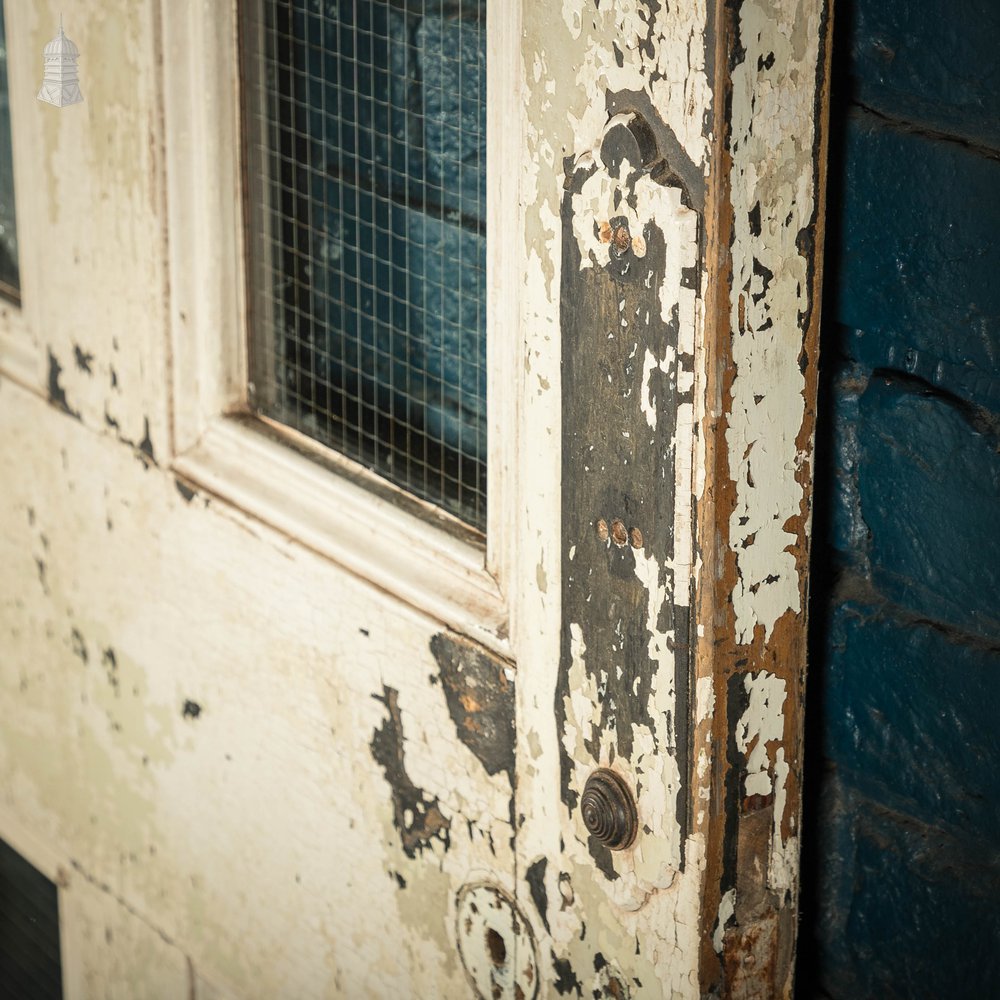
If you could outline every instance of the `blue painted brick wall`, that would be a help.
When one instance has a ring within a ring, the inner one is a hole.
[[[1000,4],[841,0],[837,6],[830,193],[814,553],[803,925],[798,993],[835,999],[1000,997],[1000,151]]]

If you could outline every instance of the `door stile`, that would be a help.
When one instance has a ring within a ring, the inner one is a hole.
[[[763,4],[722,1],[717,5],[715,130],[720,139],[713,151],[714,201],[710,238],[710,316],[706,331],[706,398],[711,401],[703,424],[708,485],[699,502],[700,552],[705,563],[698,598],[699,621],[705,623],[697,649],[697,676],[711,679],[714,712],[707,737],[713,747],[702,918],[700,977],[703,992],[730,997],[791,997],[797,933],[804,735],[808,585],[821,302],[833,4],[829,2]],[[755,411],[775,392],[780,397],[763,422]],[[784,120],[769,117],[769,110],[793,109]],[[753,554],[763,540],[762,559]]]

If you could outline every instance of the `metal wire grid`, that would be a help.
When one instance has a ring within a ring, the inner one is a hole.
[[[486,510],[485,222],[485,0],[258,0],[245,4],[244,41],[252,264],[251,402],[256,409],[367,465],[385,478],[483,529]]]

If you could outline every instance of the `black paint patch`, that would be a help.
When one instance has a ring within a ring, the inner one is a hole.
[[[92,374],[92,363],[95,357],[92,353],[84,351],[79,345],[74,344],[74,358],[76,365],[79,370],[88,374]]]
[[[202,711],[200,704],[187,698],[184,703],[182,710],[182,718],[198,719]]]
[[[576,976],[569,960],[559,958],[552,952],[553,969],[557,977],[553,985],[557,993],[565,995],[575,992],[578,997],[582,997],[582,984]]]
[[[680,187],[683,203],[700,213],[704,212],[706,187],[704,174],[693,161],[670,126],[664,121],[653,105],[649,94],[644,91],[622,91],[605,95],[608,117],[630,112],[639,116],[654,134],[661,159],[659,166],[653,170],[656,181]]]
[[[382,726],[374,732],[370,745],[373,758],[382,768],[390,788],[393,808],[393,822],[400,834],[403,850],[408,857],[415,858],[418,853],[429,847],[434,839],[440,840],[446,851],[450,846],[450,820],[441,813],[437,798],[430,798],[412,782],[405,770],[404,751],[404,737],[398,700],[398,691],[383,684],[383,694],[372,696],[387,707],[389,714]]]
[[[174,481],[177,491],[186,503],[190,503],[197,494],[195,490],[187,485],[184,481],[177,477],[175,477]]]
[[[595,865],[610,882],[616,880],[620,877],[615,870],[611,850],[592,835],[588,837],[587,846]]]
[[[723,867],[719,890],[722,895],[737,886],[739,829],[741,810],[741,792],[745,776],[745,760],[737,745],[737,725],[749,706],[749,694],[746,688],[746,673],[738,672],[728,677],[726,707],[728,732],[727,737],[727,768],[725,778],[725,819],[723,849]]]
[[[71,631],[71,640],[74,655],[78,657],[85,666],[88,662],[89,656],[85,640],[82,634],[75,626]]]
[[[121,430],[120,423],[105,409],[104,417],[106,426],[113,430],[118,441],[133,449],[145,468],[157,465],[154,451],[150,436],[150,427],[148,418],[144,418],[144,436],[138,443],[124,436]]]
[[[548,907],[547,892],[545,884],[545,875],[548,858],[540,857],[529,866],[526,873],[526,878],[534,904],[542,920],[547,932],[551,933],[547,912]]]
[[[142,440],[135,446],[141,455],[145,456],[149,463],[155,466],[157,464],[153,447],[150,436],[150,426],[148,416],[144,420],[144,434]]]
[[[611,733],[614,753],[632,762],[636,726],[658,732],[662,719],[652,717],[653,681],[662,665],[651,657],[647,583],[635,574],[639,558],[654,558],[660,574],[654,585],[675,597],[660,606],[654,630],[671,633],[676,711],[655,752],[675,756],[681,776],[676,812],[683,846],[688,826],[690,646],[690,578],[673,580],[677,407],[691,395],[677,393],[677,364],[691,371],[691,359],[678,357],[679,314],[673,302],[660,303],[660,290],[668,264],[664,233],[652,218],[644,226],[645,256],[633,259],[622,238],[623,252],[606,266],[583,268],[574,228],[575,195],[598,166],[575,170],[570,160],[561,210],[563,261],[560,295],[562,324],[562,608],[561,664],[554,705],[560,737],[566,732],[570,673],[574,666],[572,626],[579,627],[585,650],[584,669],[602,693],[592,717],[594,738],[584,745],[599,765],[601,739]],[[686,155],[675,153],[667,132],[647,103],[629,92],[608,100],[612,113],[634,110],[646,118],[662,159],[647,167],[654,182],[681,187],[683,201],[699,210],[704,203],[704,180]],[[572,759],[560,743],[562,799],[572,813],[578,797],[571,784],[576,766],[586,762]],[[641,361],[647,349],[657,358],[666,357],[671,346],[675,353],[669,372],[654,372],[646,385]],[[615,877],[610,852],[594,841],[589,846],[597,867],[609,878]],[[700,290],[700,262],[683,273],[685,284]],[[655,408],[657,418],[652,428],[640,404]],[[615,150],[602,150],[602,163],[616,164]],[[615,242],[615,219],[609,219],[608,240]],[[624,182],[626,194],[635,181],[631,174]],[[667,321],[662,318],[664,304],[672,310]]]
[[[81,420],[81,415],[79,411],[74,410],[69,406],[65,391],[59,382],[63,369],[50,349],[48,355],[49,368],[48,373],[48,402],[66,414],[77,420]]]
[[[513,786],[515,748],[514,683],[508,676],[503,662],[472,643],[440,632],[431,639],[430,648],[439,666],[440,676],[448,707],[460,739],[475,755],[489,774],[507,773]]]
[[[119,671],[116,654],[113,648],[108,647],[103,650],[102,657],[102,664],[105,669],[108,681],[114,691],[116,697],[120,695],[120,686]]]

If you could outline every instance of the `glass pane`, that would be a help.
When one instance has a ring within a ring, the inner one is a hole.
[[[253,300],[251,400],[256,409],[358,460],[396,484],[481,528],[485,522],[486,406],[485,335],[485,0],[258,0],[245,4],[244,38]]]
[[[0,293],[17,301],[19,289],[18,259],[15,217],[11,130],[8,83],[6,38],[2,0],[0,0]]]

